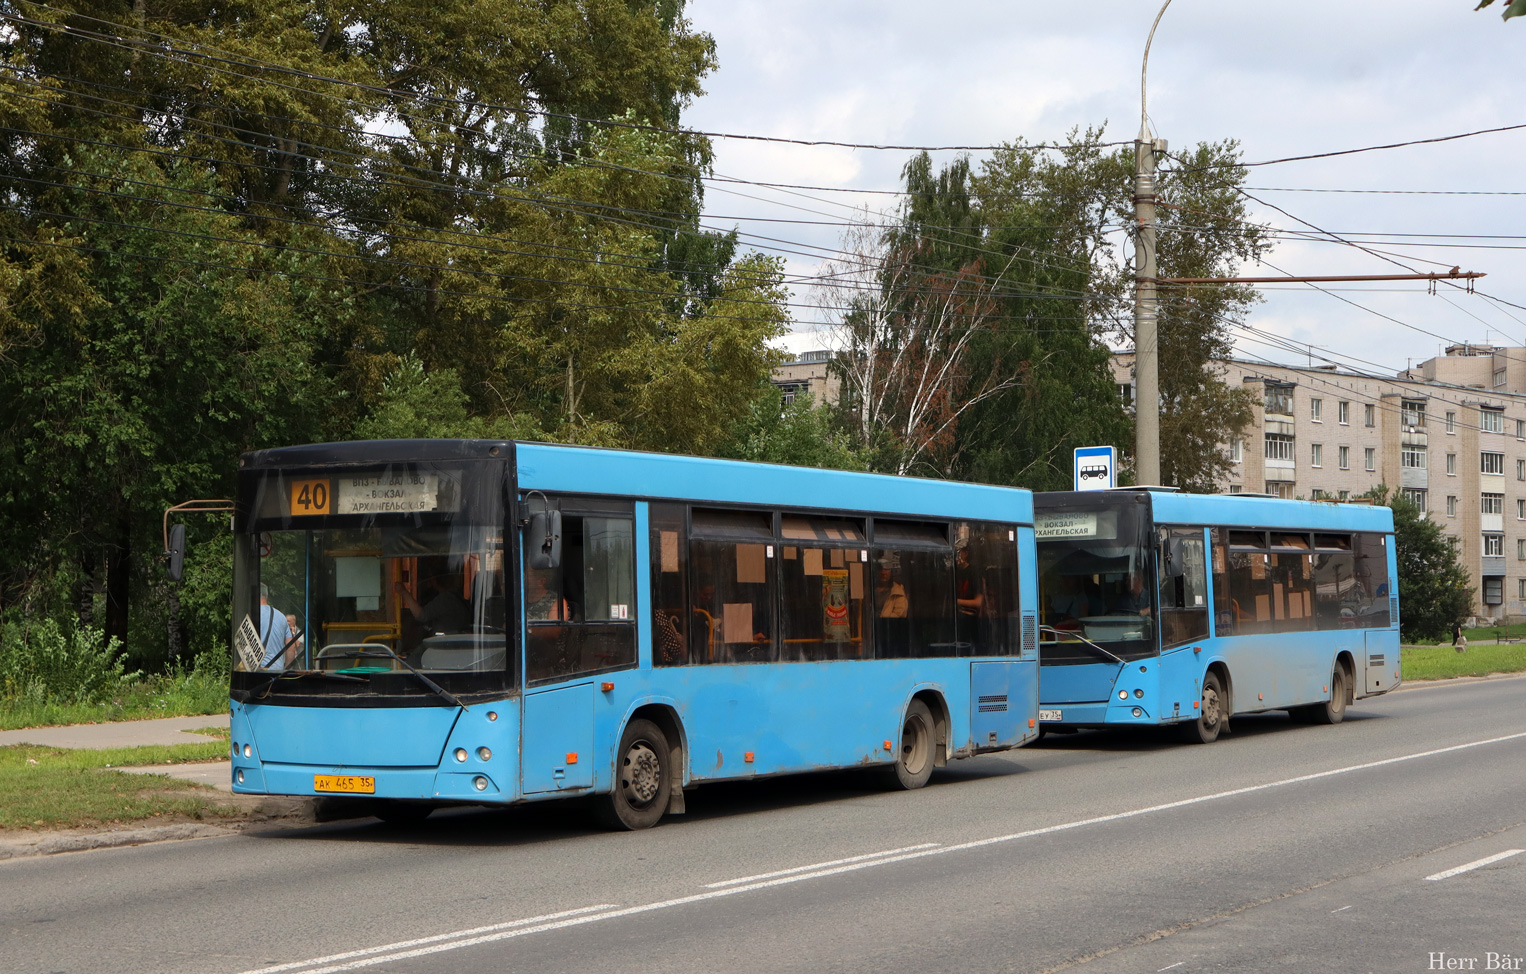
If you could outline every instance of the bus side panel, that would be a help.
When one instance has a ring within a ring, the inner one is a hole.
[[[1365,633],[1364,652],[1357,654],[1359,672],[1365,669],[1365,678],[1359,680],[1355,695],[1358,699],[1368,696],[1384,693],[1396,688],[1401,682],[1401,662],[1399,634],[1397,630],[1370,630]]]
[[[1093,664],[1051,665],[1040,668],[1040,698],[1045,709],[1076,703],[1100,703],[1108,701],[1121,669],[1120,663],[1103,662]]]

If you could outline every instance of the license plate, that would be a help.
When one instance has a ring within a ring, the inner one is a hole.
[[[318,792],[348,793],[357,794],[375,794],[375,778],[370,776],[314,775],[314,790]]]
[[[1046,710],[1039,710],[1039,720],[1046,722],[1058,722],[1062,721],[1062,711],[1058,709]]]

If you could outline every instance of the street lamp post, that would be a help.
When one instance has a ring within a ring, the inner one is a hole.
[[[1136,420],[1135,473],[1138,484],[1157,485],[1162,483],[1160,461],[1157,274],[1155,222],[1156,218],[1155,166],[1157,151],[1165,151],[1165,140],[1155,140],[1150,133],[1146,97],[1146,79],[1149,49],[1156,29],[1171,0],[1165,0],[1150,30],[1141,65],[1141,126],[1136,142],[1136,162],[1134,201],[1138,229],[1135,259],[1136,281],[1135,322],[1135,416]]]

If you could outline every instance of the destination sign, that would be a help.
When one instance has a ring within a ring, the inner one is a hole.
[[[1037,540],[1068,538],[1089,538],[1097,536],[1098,518],[1095,512],[1089,513],[1036,513],[1035,518],[1035,536]]]
[[[337,489],[337,513],[348,515],[370,515],[426,512],[439,510],[439,475],[434,473],[399,472],[380,475],[357,475],[334,478]]]

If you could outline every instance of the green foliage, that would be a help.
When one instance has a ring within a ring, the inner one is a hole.
[[[100,630],[80,625],[61,624],[52,618],[28,619],[13,611],[0,620],[0,702],[46,703],[51,701],[72,704],[97,702],[130,686],[139,675],[126,673],[117,640],[106,640]]]
[[[1389,496],[1386,488],[1379,488],[1375,494],[1378,503],[1391,507],[1394,517],[1400,603],[1401,637],[1411,643],[1448,639],[1453,625],[1469,616],[1473,600],[1473,592],[1455,540],[1444,534],[1440,526],[1400,494]]]
[[[1499,645],[1482,643],[1470,632],[1468,649],[1463,653],[1456,652],[1449,642],[1433,647],[1404,647],[1401,651],[1401,670],[1405,681],[1449,679],[1469,676],[1480,677],[1498,673],[1515,673],[1526,671],[1526,644],[1511,644]],[[1493,631],[1487,629],[1478,631],[1482,638],[1493,638]]]
[[[1522,16],[1526,16],[1526,0],[1512,0],[1506,7],[1502,15],[1503,19],[1507,20],[1513,17]],[[1475,10],[1480,10],[1493,4],[1494,0],[1481,0]]]
[[[493,418],[468,414],[468,398],[462,390],[456,373],[448,368],[427,373],[417,356],[408,353],[384,380],[371,414],[356,425],[353,435],[357,439],[460,438],[546,439],[531,417],[523,416]]]
[[[112,768],[213,760],[227,756],[227,745],[219,741],[194,744],[94,750],[64,750],[24,745],[0,748],[0,829],[69,828],[108,822],[122,822],[162,816],[196,819],[233,813],[234,809],[217,806],[198,794],[199,786],[172,778],[123,773]]]
[[[780,390],[769,382],[760,387],[744,419],[733,428],[730,441],[716,455],[734,459],[843,470],[868,470],[868,460],[853,446],[851,436],[836,426],[834,409],[827,405],[817,405],[809,393],[797,394],[790,403],[782,403]]]

